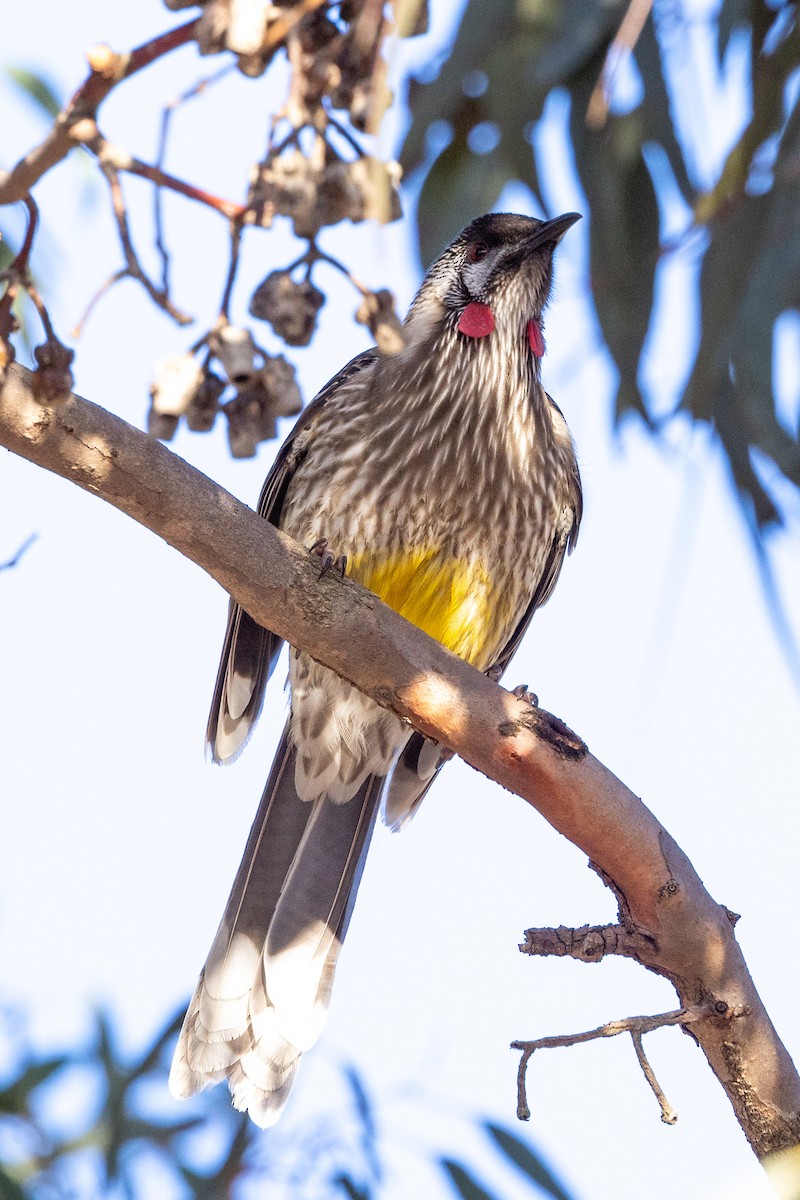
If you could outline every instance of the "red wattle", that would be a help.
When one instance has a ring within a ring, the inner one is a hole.
[[[536,357],[541,358],[545,355],[545,345],[541,327],[537,319],[529,319],[527,327],[529,343],[531,350]]]
[[[495,327],[494,317],[489,306],[485,304],[473,301],[466,306],[458,322],[458,330],[467,336],[473,338],[481,338],[491,333]]]

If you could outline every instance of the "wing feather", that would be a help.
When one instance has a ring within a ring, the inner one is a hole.
[[[282,645],[282,639],[253,620],[238,604],[230,600],[227,624],[205,738],[213,761],[219,763],[232,762],[244,748],[257,722],[263,703],[266,686],[277,661]],[[358,355],[337,373],[306,408],[278,452],[260,493],[257,509],[260,516],[279,528],[286,494],[294,474],[304,455],[303,445],[308,440],[299,436],[312,430],[322,408],[338,389],[378,358],[378,352],[374,348]]]

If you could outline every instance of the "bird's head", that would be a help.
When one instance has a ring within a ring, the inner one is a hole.
[[[430,268],[409,313],[407,324],[412,335],[423,335],[445,327],[449,332],[456,331],[465,339],[483,339],[498,333],[515,337],[526,333],[533,353],[537,358],[543,355],[542,314],[551,288],[553,252],[565,233],[580,218],[580,214],[570,213],[545,221],[520,215],[491,213],[472,221]]]

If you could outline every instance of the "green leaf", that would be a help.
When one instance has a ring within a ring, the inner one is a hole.
[[[448,1176],[458,1196],[465,1200],[498,1200],[480,1184],[466,1167],[448,1158],[441,1158],[439,1161],[442,1168]]]
[[[408,102],[413,119],[401,152],[401,164],[408,174],[424,161],[427,129],[436,120],[454,120],[464,101],[463,81],[470,71],[480,69],[488,51],[495,45],[502,44],[512,38],[514,33],[513,17],[516,0],[470,0],[438,76],[432,82],[425,84],[413,79],[409,85]]]
[[[341,1191],[351,1200],[370,1200],[370,1192],[368,1188],[363,1188],[357,1185],[350,1175],[344,1174],[340,1174],[332,1181],[334,1187]]]
[[[13,245],[9,242],[5,234],[0,229],[0,272],[6,270],[15,257],[17,252]]]
[[[14,1081],[0,1092],[0,1113],[20,1115],[27,1114],[30,1094],[71,1060],[65,1056],[59,1056],[32,1063]]]
[[[757,55],[753,67],[753,108],[752,117],[735,146],[729,152],[718,179],[711,191],[701,196],[695,204],[695,215],[698,222],[707,223],[714,219],[726,205],[737,199],[745,190],[756,153],[770,137],[782,128],[784,116],[785,85],[790,76],[800,65],[800,25],[794,23],[772,53]]]
[[[605,52],[602,48],[594,62],[583,71],[571,88],[570,127],[578,172],[590,207],[590,274],[592,293],[602,333],[620,376],[616,405],[617,420],[625,411],[636,410],[647,419],[647,411],[638,386],[639,361],[651,319],[656,271],[659,259],[659,212],[654,186],[643,156],[644,127],[639,109],[622,116],[610,115],[602,129],[587,128],[585,112]]]
[[[527,50],[530,60],[527,82],[534,87],[548,91],[555,87],[565,86],[595,58],[599,47],[605,47],[616,30],[628,5],[628,0],[517,0],[519,31],[527,36]]]
[[[598,45],[606,44],[626,7],[625,0],[471,0],[464,13],[452,47],[437,77],[427,84],[412,81],[407,99],[413,120],[400,156],[405,172],[411,172],[424,161],[426,132],[434,121],[449,121],[456,135],[468,133],[472,124],[488,119],[499,123],[504,139],[522,135],[525,127],[540,116],[547,96],[553,88],[565,86],[577,71],[594,58]],[[488,88],[471,108],[465,107],[464,80],[475,70],[487,75]]]
[[[0,1166],[0,1200],[28,1200],[26,1193],[20,1184]]]
[[[528,1143],[507,1128],[487,1121],[483,1127],[502,1152],[513,1162],[516,1167],[549,1196],[556,1200],[574,1200],[573,1196],[555,1176],[545,1163]]]
[[[42,75],[22,68],[12,67],[4,67],[4,72],[17,86],[46,116],[53,118],[57,116],[61,109],[61,104],[57,96],[54,86]]]
[[[487,154],[479,155],[471,152],[464,136],[457,136],[434,163],[424,183],[417,210],[417,222],[420,253],[424,263],[430,263],[473,217],[493,208],[511,174],[499,146]]]
[[[172,1040],[182,1027],[186,1009],[186,1005],[182,1005],[179,1011],[170,1019],[137,1065],[130,1070],[130,1080],[135,1080],[156,1068],[165,1046]]]
[[[672,119],[670,98],[664,74],[663,55],[657,39],[652,13],[645,23],[633,53],[642,78],[644,97],[639,110],[643,124],[643,141],[652,141],[662,146],[670,163],[678,187],[687,201],[692,199],[694,192],[687,170],[682,148],[678,139]]]
[[[718,15],[717,36],[717,51],[719,63],[723,62],[731,37],[736,29],[749,28],[752,8],[752,0],[722,0]]]
[[[766,196],[747,196],[710,225],[711,240],[703,260],[700,279],[700,310],[701,338],[694,366],[680,404],[698,419],[707,420],[713,417],[719,392],[729,376],[732,324],[747,282],[767,201]]]
[[[732,380],[738,405],[743,412],[749,441],[770,457],[787,479],[800,486],[800,443],[778,421],[772,382],[773,371],[772,350],[774,322],[785,309],[800,307],[800,193],[791,168],[800,155],[800,101],[792,113],[784,131],[774,167],[774,184],[761,206],[761,218],[751,269],[747,272],[744,294],[735,314],[731,339]]]
[[[703,262],[700,285],[702,334],[695,363],[681,403],[698,419],[713,419],[726,452],[737,487],[750,501],[759,527],[778,519],[778,512],[757,477],[751,459],[751,448],[757,448],[770,457],[786,478],[800,485],[800,444],[778,421],[772,383],[774,322],[782,311],[800,305],[800,197],[791,167],[800,152],[800,104],[791,115],[783,133],[774,168],[774,187],[761,196],[745,195],[716,218],[709,228],[711,241]]]
[[[421,193],[417,216],[421,258],[428,263],[473,217],[494,207],[505,184],[518,179],[532,190],[540,206],[544,208],[528,131],[541,115],[550,90],[564,85],[605,47],[625,7],[624,0],[471,0],[465,11],[452,51],[436,79],[427,84],[413,83],[408,94],[413,120],[400,158],[407,173],[424,161],[427,130],[435,120],[449,122],[453,138],[431,167]],[[497,125],[500,135],[499,146],[487,154],[477,154],[468,147],[470,130],[485,120]],[[465,81],[478,70],[486,77],[486,89],[478,94],[466,94]]]

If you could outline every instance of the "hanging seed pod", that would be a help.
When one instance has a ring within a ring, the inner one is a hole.
[[[289,345],[298,346],[308,345],[315,330],[318,312],[325,302],[325,295],[308,280],[296,283],[287,271],[273,271],[257,287],[250,300],[249,311],[252,316],[269,322],[277,334]]]
[[[171,441],[176,433],[180,417],[172,415],[159,413],[151,406],[147,415],[147,432],[150,437],[164,441]]]
[[[63,403],[69,398],[74,383],[71,366],[75,353],[54,338],[49,338],[46,342],[34,348],[34,355],[37,365],[32,378],[32,388],[38,401],[44,405],[56,406]]]
[[[246,385],[256,373],[256,347],[249,330],[228,324],[224,324],[209,335],[208,346],[213,356],[218,359],[229,381],[240,388]]]
[[[292,219],[296,236],[303,238],[312,238],[321,227],[316,212],[317,192],[321,168],[309,160],[299,149],[291,149],[259,166],[252,186],[250,201],[261,225],[269,225],[276,212]]]
[[[259,379],[265,392],[267,408],[273,417],[297,415],[302,409],[302,396],[296,380],[296,374],[292,365],[282,356],[267,356],[259,374]]]
[[[366,296],[356,313],[356,320],[369,328],[375,339],[378,349],[382,354],[391,355],[399,353],[405,345],[405,337],[402,325],[394,309],[394,297],[390,291],[383,289]]]
[[[263,438],[264,415],[262,405],[256,389],[249,388],[238,393],[222,407],[228,422],[228,437],[231,454],[235,458],[251,458],[255,456],[258,444]]]
[[[346,218],[355,223],[368,219],[375,219],[383,223],[394,221],[402,215],[398,190],[400,167],[395,163],[386,164],[366,155],[349,163],[340,160],[327,164],[319,190],[319,203],[325,213],[325,224],[334,224]]]
[[[303,53],[312,56],[316,56],[329,47],[330,43],[342,37],[336,24],[318,10],[306,14],[297,25],[297,34]]]
[[[150,389],[153,410],[157,413],[177,417],[185,412],[203,382],[203,369],[191,353],[183,353],[158,361],[155,366],[155,377]]]
[[[229,20],[226,38],[226,47],[236,54],[249,57],[258,55],[264,43],[269,18],[273,10],[272,0],[230,0]]]
[[[189,429],[196,432],[207,432],[212,430],[219,407],[219,402],[227,384],[216,374],[207,369],[203,373],[202,382],[186,411],[186,418]]]
[[[205,4],[195,26],[194,34],[200,55],[209,55],[221,52],[225,47],[230,15],[230,0],[212,0]]]

